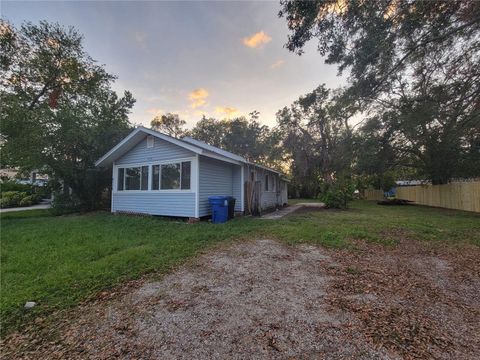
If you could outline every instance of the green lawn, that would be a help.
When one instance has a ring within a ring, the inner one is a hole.
[[[325,210],[299,213],[280,220],[263,220],[252,218],[239,218],[222,225],[215,225],[204,222],[192,225],[183,222],[159,218],[116,216],[106,213],[52,217],[45,211],[33,212],[6,213],[1,215],[1,320],[3,333],[28,322],[35,315],[46,315],[54,310],[69,308],[99,291],[150,272],[162,274],[208,247],[218,243],[236,239],[273,238],[292,244],[306,242],[332,247],[348,246],[352,240],[361,239],[394,246],[398,240],[397,233],[422,241],[458,244],[470,243],[480,247],[480,214],[413,206],[379,206],[372,202],[356,201],[348,211]],[[23,304],[30,300],[38,302],[38,306],[26,313],[23,309]]]

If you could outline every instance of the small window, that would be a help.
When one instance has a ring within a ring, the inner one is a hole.
[[[269,176],[267,175],[265,175],[265,191],[269,191]]]
[[[181,175],[181,190],[190,189],[191,175],[191,162],[189,161],[187,162],[182,162]]]
[[[122,191],[124,188],[124,168],[119,168],[118,171],[117,188],[118,191]]]
[[[148,136],[147,137],[147,148],[151,148],[154,147],[154,137],[150,135]]]
[[[250,176],[250,178],[252,182],[255,181],[255,172],[253,171],[251,171]]]
[[[152,168],[152,190],[159,190],[159,183],[160,169],[160,165],[153,165]]]
[[[180,163],[176,163],[172,164],[161,165],[161,189],[180,189]]]

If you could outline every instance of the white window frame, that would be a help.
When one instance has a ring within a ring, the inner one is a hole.
[[[151,165],[152,171],[150,175],[150,185],[149,189],[153,192],[162,191],[183,191],[181,192],[190,191],[192,188],[192,162],[191,160],[188,160],[184,161],[177,161],[158,164],[156,163],[152,163]],[[180,188],[176,189],[162,189],[161,187],[162,173],[162,165],[172,165],[174,164],[179,164],[180,172]],[[182,163],[184,163],[185,162],[190,162],[190,188],[188,189],[181,189],[182,181]],[[152,189],[153,179],[153,166],[155,166],[156,165],[160,166],[159,167],[159,189]]]
[[[189,158],[169,159],[171,160],[154,161],[134,163],[122,164],[117,164],[113,166],[114,171],[113,172],[114,177],[112,186],[114,194],[124,194],[147,193],[194,193],[196,188],[195,184],[197,183],[198,175],[197,166],[198,168],[198,161],[196,157],[187,157]],[[166,189],[152,190],[152,174],[153,176],[152,167],[154,165],[162,165],[186,162],[191,162],[190,179],[190,189]],[[122,168],[141,167],[144,166],[149,166],[148,186],[148,190],[118,190],[118,169]]]
[[[121,192],[147,192],[150,187],[150,180],[149,180],[151,168],[147,165],[140,165],[138,166],[118,166],[116,170],[117,183],[116,184],[116,191]],[[128,169],[129,168],[140,168],[140,189],[134,189],[130,190],[126,189],[126,169]],[[147,189],[143,190],[142,189],[142,169],[144,166],[148,166],[147,187]],[[123,168],[124,169],[123,182],[123,190],[118,190],[118,170]]]

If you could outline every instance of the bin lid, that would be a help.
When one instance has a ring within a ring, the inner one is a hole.
[[[208,199],[211,200],[228,200],[229,196],[209,196]]]

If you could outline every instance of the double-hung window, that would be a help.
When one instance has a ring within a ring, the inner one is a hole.
[[[162,164],[152,166],[152,190],[190,190],[191,170],[191,162],[189,161],[176,163]]]
[[[118,171],[117,189],[118,191],[139,190],[148,190],[148,186],[149,166],[140,166],[136,167],[119,168]]]

